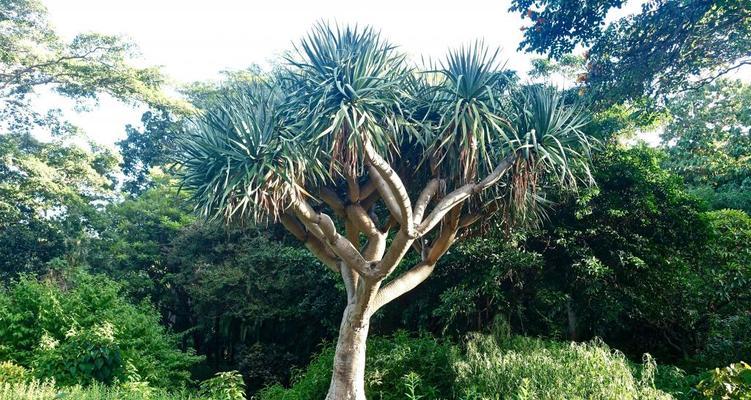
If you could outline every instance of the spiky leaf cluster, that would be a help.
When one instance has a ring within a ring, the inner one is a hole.
[[[386,154],[394,148],[403,119],[401,104],[410,94],[403,85],[412,73],[405,61],[405,57],[392,45],[381,38],[380,33],[371,28],[345,27],[318,24],[307,37],[300,41],[291,55],[287,57],[288,65],[282,73],[284,83],[290,90],[287,106],[293,109],[298,119],[297,130],[301,139],[320,148],[322,157],[326,157],[331,176],[355,175],[362,166],[362,145],[367,140],[380,152]]]
[[[497,52],[490,51],[480,42],[453,51],[436,67],[424,72],[410,66],[402,55],[371,28],[349,28],[320,24],[297,45],[284,66],[249,87],[227,94],[197,120],[193,134],[188,137],[179,158],[184,181],[205,215],[231,217],[245,214],[257,219],[280,214],[296,196],[314,196],[321,185],[342,191],[348,180],[367,182],[365,143],[390,163],[411,194],[416,196],[430,178],[441,179],[443,193],[481,180],[505,160],[513,160],[515,166],[491,189],[464,205],[468,213],[476,209],[527,210],[526,205],[544,201],[536,191],[541,176],[552,175],[554,183],[574,188],[582,171],[586,177],[590,143],[581,130],[586,121],[580,107],[567,105],[554,90],[541,87],[516,85],[499,63]]]
[[[183,187],[190,191],[200,213],[209,218],[223,217],[230,220],[238,216],[250,216],[255,219],[267,216],[277,217],[291,199],[304,193],[304,183],[324,179],[323,167],[316,168],[316,161],[310,148],[305,146],[290,129],[291,123],[282,106],[284,98],[273,83],[257,82],[220,95],[216,102],[195,119],[191,132],[183,137],[180,144],[181,152],[178,156]]]

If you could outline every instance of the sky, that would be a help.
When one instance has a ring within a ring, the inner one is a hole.
[[[294,1],[290,0],[247,1],[233,0],[141,0],[119,1],[93,0],[45,0],[51,22],[62,37],[71,38],[77,33],[90,31],[127,36],[139,46],[143,57],[136,62],[143,65],[158,65],[176,84],[215,79],[222,70],[242,69],[253,64],[268,65],[301,38],[318,21],[324,20],[346,24],[371,25],[415,60],[443,57],[448,49],[482,38],[488,45],[501,48],[501,56],[507,67],[523,73],[529,69],[531,56],[517,51],[523,33],[520,28],[526,25],[519,16],[508,12],[510,0],[373,0],[369,1],[347,0]],[[39,100],[40,104],[62,107],[68,119],[82,128],[96,142],[112,146],[114,142],[124,137],[126,124],[139,124],[142,109],[135,109],[105,97],[93,111],[82,113],[72,111],[67,100],[46,94]],[[632,0],[618,15],[637,10],[640,1]]]

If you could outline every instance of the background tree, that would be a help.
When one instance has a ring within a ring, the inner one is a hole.
[[[48,143],[40,142],[28,134],[0,134],[0,239],[0,275],[6,280],[22,272],[43,272],[45,263],[57,257],[63,257],[72,265],[78,265],[84,261],[88,244],[101,219],[100,212],[104,204],[116,198],[114,175],[118,160],[111,151],[92,145],[91,149],[86,149],[64,140],[54,140]]]
[[[549,183],[574,188],[579,177],[587,172],[589,143],[580,129],[585,124],[580,109],[565,106],[555,92],[536,86],[509,91],[493,55],[478,44],[453,51],[435,74],[418,74],[408,67],[403,56],[371,29],[334,28],[320,24],[298,47],[285,69],[249,90],[225,95],[218,107],[208,110],[184,144],[180,157],[183,185],[191,191],[200,211],[207,217],[277,219],[330,269],[341,275],[348,299],[339,333],[328,399],[364,399],[365,346],[370,317],[381,307],[417,286],[431,274],[436,263],[455,241],[486,221],[495,209],[506,221],[534,218],[532,204],[541,200],[542,189]],[[413,247],[420,257],[417,265],[399,268],[403,258]]]
[[[682,177],[695,193],[707,199],[711,206],[716,209],[726,208],[741,209],[751,214],[751,86],[738,81],[720,80],[694,91],[686,92],[672,99],[666,104],[671,118],[661,134],[662,144],[669,156],[665,158],[665,166]]]
[[[159,89],[165,79],[156,68],[139,68],[131,65],[131,61],[137,54],[135,46],[119,37],[92,33],[79,34],[68,43],[57,35],[47,19],[47,10],[40,0],[1,0],[0,5],[0,105],[0,132],[7,130],[13,132],[29,131],[36,126],[45,126],[55,133],[69,132],[74,129],[61,119],[58,111],[40,112],[34,109],[29,101],[30,95],[46,89],[78,101],[79,106],[85,106],[84,100],[95,100],[104,94],[130,103],[134,101],[149,104],[181,104],[168,100]]]
[[[708,0],[648,1],[642,7],[641,13],[619,19],[609,24],[605,22],[609,10],[623,6],[623,0],[514,0],[510,9],[531,20],[534,24],[525,30],[525,38],[519,49],[545,54],[557,59],[575,50],[576,45],[588,46],[586,71],[581,77],[596,101],[604,105],[637,100],[644,96],[660,98],[675,91],[700,86],[751,62],[751,9],[745,0]]]

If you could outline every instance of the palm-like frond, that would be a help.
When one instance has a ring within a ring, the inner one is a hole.
[[[579,104],[567,105],[555,89],[537,85],[531,85],[515,89],[505,112],[510,125],[512,136],[507,145],[510,152],[515,152],[518,156],[509,174],[509,179],[501,190],[502,195],[498,200],[506,221],[528,225],[533,225],[545,218],[546,208],[550,203],[544,196],[543,186],[554,186],[567,190],[576,190],[579,181],[587,183],[593,182],[589,168],[592,148],[595,144],[581,131],[587,122],[587,115]]]
[[[483,173],[488,172],[499,158],[494,148],[510,139],[506,136],[507,123],[501,112],[501,99],[506,75],[497,60],[498,52],[488,50],[480,41],[472,45],[463,47],[450,53],[437,71],[442,79],[434,87],[428,98],[436,118],[434,125],[429,128],[433,133],[425,138],[430,141],[426,157],[430,160],[432,169],[439,171],[445,176],[456,177],[459,184],[474,180]]]
[[[223,94],[195,123],[193,131],[183,141],[179,156],[184,188],[189,188],[199,209],[205,216],[231,218],[248,215],[256,219],[280,214],[295,196],[306,196],[305,187],[342,183],[341,177],[364,178],[364,143],[368,143],[391,162],[412,195],[421,190],[430,178],[441,178],[443,192],[468,183],[477,183],[504,159],[514,158],[513,168],[496,185],[463,204],[468,213],[484,208],[501,211],[507,220],[539,220],[546,198],[536,188],[553,183],[574,189],[580,177],[588,181],[590,142],[581,129],[587,121],[580,106],[567,105],[555,90],[538,86],[513,86],[508,72],[498,63],[497,52],[490,51],[480,42],[453,51],[437,69],[418,75],[405,65],[404,57],[370,28],[348,28],[319,24],[296,48],[287,65],[275,74]]]
[[[300,121],[296,128],[309,145],[319,147],[328,158],[330,171],[335,174],[344,171],[352,174],[361,164],[360,155],[364,141],[369,141],[381,154],[388,155],[396,141],[395,136],[399,131],[402,101],[410,94],[402,88],[411,73],[405,64],[403,55],[399,54],[394,47],[382,39],[379,33],[371,28],[341,27],[320,23],[295,49],[295,53],[288,58],[287,83],[292,91],[289,106],[295,109]]]
[[[283,100],[271,84],[258,83],[248,86],[245,90],[226,93],[217,100],[215,105],[195,120],[192,132],[184,137],[181,144],[182,153],[178,155],[183,187],[190,190],[200,212],[207,217],[214,218],[222,216],[228,220],[236,217],[249,216],[256,219],[269,215],[276,218],[293,197],[304,194],[303,185],[306,180],[325,179],[321,166],[317,164],[306,147],[288,131],[284,116],[279,107]]]
[[[551,88],[538,85],[530,85],[522,88],[515,93],[507,113],[514,135],[511,145],[534,170],[555,175],[562,186],[575,188],[580,179],[592,180],[589,170],[590,153],[593,143],[582,130],[588,121],[587,115],[580,105],[566,105],[559,92]]]

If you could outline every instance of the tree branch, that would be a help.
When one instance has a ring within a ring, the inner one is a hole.
[[[365,143],[365,153],[368,159],[370,171],[376,176],[380,176],[391,195],[395,200],[401,214],[399,220],[403,228],[406,228],[407,234],[411,237],[415,237],[414,232],[414,223],[412,215],[412,207],[410,198],[402,181],[397,174],[391,167],[375,150],[370,143]],[[378,191],[384,191],[384,185],[377,185]],[[383,193],[380,194],[385,197]]]
[[[447,213],[471,196],[488,188],[498,182],[508,169],[510,169],[517,157],[515,152],[505,157],[491,173],[478,183],[469,183],[455,190],[440,200],[433,210],[421,223],[416,230],[418,236],[422,236],[434,228],[443,218]]]
[[[338,215],[344,215],[345,211],[344,203],[335,192],[330,187],[324,187],[320,189],[319,195],[322,201],[323,201]]]
[[[425,211],[430,201],[437,193],[440,187],[441,180],[434,178],[427,184],[419,196],[417,201],[415,205],[413,217],[416,224],[421,222]]]
[[[302,224],[293,216],[286,214],[282,214],[280,219],[284,227],[307,247],[311,253],[333,271],[339,273],[340,270],[336,256],[318,239],[314,236],[309,235]]]
[[[428,264],[424,260],[390,282],[378,291],[375,299],[375,303],[372,308],[374,312],[395,299],[413,289],[426,280],[432,273],[436,264]]]
[[[363,277],[373,277],[373,272],[369,267],[370,263],[365,260],[358,249],[346,238],[337,233],[334,223],[328,215],[314,211],[310,205],[303,199],[297,198],[292,202],[291,206],[296,215],[309,230],[315,233],[317,230],[322,235],[319,239],[328,245],[333,253],[335,254]]]

